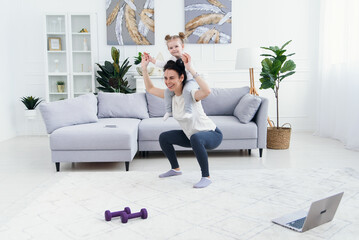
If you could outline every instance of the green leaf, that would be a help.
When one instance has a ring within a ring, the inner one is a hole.
[[[296,68],[296,64],[291,60],[289,60],[285,62],[283,66],[280,70],[281,73],[284,73],[285,72],[294,70]]]
[[[296,54],[294,53],[290,53],[292,54],[288,54],[287,57],[294,55]]]
[[[263,89],[274,88],[275,85],[270,81],[266,79],[262,78],[260,80],[261,84],[262,83],[260,87],[260,89]]]
[[[281,75],[279,78],[279,81],[281,81],[285,78],[294,74],[296,72],[294,71],[287,73],[285,75]]]
[[[290,40],[284,44],[281,48],[281,50],[283,50],[285,46],[286,46],[293,40]]]
[[[266,58],[261,62],[261,63],[264,70],[270,72],[272,67],[272,61],[270,59]]]
[[[272,66],[271,71],[270,71],[273,75],[277,76],[278,75],[282,65],[282,62],[276,59],[273,63]]]
[[[262,54],[259,56],[270,57],[274,58],[276,57],[270,54]]]

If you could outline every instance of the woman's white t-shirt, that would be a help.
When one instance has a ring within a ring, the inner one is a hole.
[[[205,113],[202,107],[201,101],[196,101],[194,96],[196,91],[199,89],[195,89],[191,91],[193,103],[192,112],[192,118],[183,118],[184,114],[185,114],[184,107],[185,104],[183,95],[178,96],[174,95],[172,98],[172,111],[174,119],[176,119],[189,140],[192,135],[201,131],[213,131],[216,129],[216,125],[214,123]]]

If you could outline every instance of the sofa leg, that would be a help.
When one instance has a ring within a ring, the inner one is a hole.
[[[125,162],[125,165],[126,171],[129,171],[129,162]]]
[[[146,151],[146,157],[147,159],[149,155],[149,151]]]
[[[248,155],[251,155],[251,149],[248,149]]]
[[[58,162],[55,163],[56,169],[56,171],[59,172],[60,170],[60,163]]]
[[[260,157],[262,157],[263,149],[261,148],[260,147],[259,152]]]

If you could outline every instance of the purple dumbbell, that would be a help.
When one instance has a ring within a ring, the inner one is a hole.
[[[130,219],[140,217],[143,219],[146,219],[148,216],[147,210],[144,207],[140,212],[136,213],[128,214],[125,212],[120,213],[120,215],[122,223],[127,223],[129,218]]]
[[[113,212],[108,211],[110,210],[106,210],[104,214],[105,216],[105,220],[107,221],[111,221],[112,216],[113,217],[117,217],[121,215],[121,213],[131,214],[131,211],[129,207],[126,207],[123,211]]]

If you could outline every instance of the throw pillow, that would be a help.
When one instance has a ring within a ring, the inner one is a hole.
[[[205,113],[210,116],[221,115],[233,115],[234,110],[239,101],[245,94],[249,93],[249,87],[244,87],[240,88],[211,88],[211,94],[206,98],[201,101],[203,108]]]
[[[62,100],[48,103],[40,103],[39,108],[41,113],[45,124],[46,125],[47,133],[50,134],[55,130],[62,127],[79,124],[90,123],[98,121],[97,112],[97,100],[95,95],[91,93],[84,95],[71,99]]]
[[[234,111],[233,115],[237,117],[241,123],[248,123],[252,120],[256,113],[261,103],[261,98],[257,96],[247,93],[249,94],[247,94],[241,98]]]
[[[136,93],[130,94],[116,93],[112,93],[98,92],[98,118],[135,118],[142,119],[149,118],[145,93]]]
[[[147,92],[146,93],[147,105],[150,118],[151,117],[163,117],[165,113],[165,104],[164,99],[161,98],[153,95]]]

